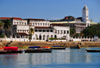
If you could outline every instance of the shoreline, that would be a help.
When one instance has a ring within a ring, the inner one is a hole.
[[[63,46],[67,48],[69,48],[71,46],[77,46],[78,43],[79,43],[81,47],[100,47],[100,42],[90,42],[92,41],[79,42],[78,41],[76,42],[77,41],[67,42],[69,41],[63,42],[44,42],[38,41],[40,42],[35,41],[33,42],[13,42],[8,46],[12,46],[20,48],[28,48],[30,46],[42,46],[40,47],[46,46],[50,46],[50,47],[54,45],[58,45]],[[0,47],[4,47],[8,42],[3,42],[5,41],[1,42],[0,43]]]

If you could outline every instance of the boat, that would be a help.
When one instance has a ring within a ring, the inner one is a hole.
[[[82,47],[79,45],[75,46],[70,46],[71,49],[80,49]]]
[[[52,49],[46,48],[36,48],[34,49],[30,48],[26,50],[25,49],[25,53],[51,53],[52,51]]]
[[[46,46],[42,47],[38,46],[33,46],[29,47],[26,51],[25,49],[25,53],[51,53],[52,51],[53,50],[49,48],[51,47]]]
[[[22,53],[24,51],[21,50],[17,50],[19,51],[0,51],[0,54],[6,54],[17,53]]]
[[[0,54],[4,54],[15,53],[22,53],[23,51],[22,50],[18,50],[18,47],[4,47],[4,50],[0,50]]]
[[[100,50],[85,50],[88,52],[100,52]]]
[[[65,49],[67,47],[57,46],[52,46],[51,49],[58,49],[56,50],[61,49]]]

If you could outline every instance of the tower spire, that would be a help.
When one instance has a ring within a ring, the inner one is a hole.
[[[89,26],[90,26],[89,13],[89,11],[86,5],[85,4],[82,10],[82,20],[85,24],[86,22],[86,27]]]

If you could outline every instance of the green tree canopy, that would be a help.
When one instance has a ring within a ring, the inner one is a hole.
[[[76,33],[76,32],[75,28],[70,28],[70,36],[73,37]]]
[[[0,23],[0,27],[4,26],[4,24],[1,20]]]
[[[84,37],[94,37],[96,34],[99,38],[100,36],[100,23],[98,23],[98,24],[90,26],[89,26],[85,29],[82,31]]]
[[[11,25],[10,20],[6,20],[4,26],[5,29],[8,30],[9,30],[9,29]]]

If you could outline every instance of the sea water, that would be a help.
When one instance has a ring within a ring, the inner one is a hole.
[[[90,53],[86,52],[86,49],[95,49],[100,50],[100,48],[89,48],[73,49],[67,48],[64,50],[53,50],[52,53],[30,53],[14,54],[0,54],[0,68],[100,68],[100,52],[96,53]]]

